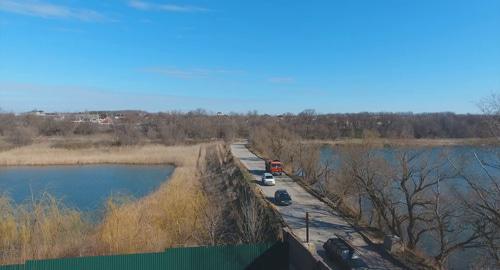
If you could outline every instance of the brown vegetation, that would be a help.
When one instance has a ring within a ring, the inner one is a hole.
[[[31,144],[33,141],[34,135],[35,133],[32,128],[28,127],[15,127],[11,129],[6,131],[5,130],[6,137],[6,141],[10,143],[15,146],[23,146]]]
[[[217,231],[213,231],[212,238],[231,243],[253,243],[273,241],[277,239],[280,228],[280,222],[273,212],[269,210],[265,201],[257,195],[253,182],[247,181],[242,170],[236,165],[234,160],[227,147],[220,145],[217,148],[213,147],[207,149],[206,161],[202,175],[211,181],[202,181],[203,189],[211,200],[207,215],[210,214],[210,224],[220,224]]]
[[[168,147],[161,145],[155,145],[78,149],[74,150],[54,148],[49,144],[35,145],[14,149],[0,153],[0,165],[39,165],[112,163],[135,164],[139,163],[156,164],[170,163],[177,166],[170,180],[162,185],[157,191],[137,201],[125,200],[115,197],[108,200],[103,218],[98,225],[86,220],[80,212],[66,207],[55,199],[47,195],[38,200],[33,200],[21,205],[15,205],[6,196],[0,197],[0,264],[20,263],[28,259],[36,259],[161,251],[169,247],[201,245],[214,245],[238,243],[252,243],[276,239],[278,230],[273,218],[256,195],[252,187],[244,178],[224,145],[215,143],[187,146]]]
[[[38,200],[34,200],[29,203],[21,205],[13,205],[11,201],[5,196],[0,196],[0,264],[5,263],[16,263],[30,259],[52,258],[55,257],[78,256],[78,247],[82,245],[85,241],[87,232],[89,228],[79,212],[65,207],[59,203],[56,199],[48,195],[44,195]]]
[[[78,149],[55,148],[45,142],[44,144],[35,144],[30,146],[12,149],[6,151],[0,152],[0,165],[61,165],[118,163],[125,164],[175,164],[181,167],[196,163],[196,161],[199,145],[189,146],[178,146],[168,147],[161,145],[154,145],[111,147],[97,147]]]
[[[350,143],[372,134],[389,141],[381,141],[381,143],[406,143],[408,139],[419,139],[413,142],[420,144],[444,144],[465,142],[461,140],[448,140],[451,138],[455,139],[488,138],[491,134],[488,123],[495,118],[488,115],[459,115],[451,113],[420,114],[398,113],[318,114],[313,110],[306,110],[296,115],[286,114],[278,116],[260,115],[255,113],[222,115],[214,115],[200,109],[186,113],[173,112],[161,113],[149,113],[138,111],[114,112],[88,112],[99,118],[113,119],[112,122],[100,125],[87,119],[83,121],[74,114],[40,116],[33,114],[16,115],[0,112],[0,136],[7,136],[10,131],[23,134],[21,141],[13,141],[11,146],[15,147],[28,144],[39,137],[62,137],[107,135],[112,138],[111,143],[118,146],[142,144],[151,142],[171,145],[201,142],[212,140],[230,140],[234,138],[246,138],[255,132],[256,127],[276,127],[275,132],[287,133],[294,137],[304,140],[318,140],[337,143]],[[483,143],[474,139],[472,143]],[[275,146],[280,147],[277,141]]]

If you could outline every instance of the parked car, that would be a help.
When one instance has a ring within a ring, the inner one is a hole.
[[[286,205],[284,206],[290,205],[292,204],[292,200],[289,194],[286,190],[282,189],[280,189],[275,192],[274,199],[275,204],[280,205]]]
[[[338,237],[334,237],[329,239],[325,242],[323,246],[329,258],[338,263],[346,269],[350,269],[361,270],[368,269],[368,266],[364,262],[359,256],[353,247],[343,239]]]
[[[273,175],[269,173],[264,173],[261,179],[262,186],[263,185],[275,185],[275,179]]]

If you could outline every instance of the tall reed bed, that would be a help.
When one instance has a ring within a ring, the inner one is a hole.
[[[153,145],[135,146],[113,147],[112,146],[80,149],[67,149],[50,147],[50,144],[43,143],[24,147],[16,148],[6,151],[0,152],[0,166],[19,165],[33,165],[37,166],[48,165],[62,165],[118,163],[123,164],[163,164],[170,163],[179,166],[188,166],[196,164],[199,149],[204,145],[182,146],[173,146],[169,147],[162,145]]]
[[[8,197],[4,195],[0,197],[0,263],[16,263],[29,259],[35,259],[59,257],[74,256],[78,256],[88,234],[90,228],[83,218],[80,212],[66,207],[60,203],[57,199],[47,194],[46,194],[37,199],[23,204],[17,205],[13,204]]]

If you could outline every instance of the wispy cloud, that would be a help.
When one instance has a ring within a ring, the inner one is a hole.
[[[127,4],[131,7],[142,10],[151,11],[177,12],[182,13],[208,12],[212,10],[206,8],[192,5],[165,4],[158,4],[150,2],[143,1],[137,0],[132,0]]]
[[[230,74],[240,74],[244,72],[240,70],[233,70],[213,68],[214,69],[200,68],[187,69],[171,68],[158,68],[152,67],[154,68],[148,68],[142,69],[143,72],[152,73],[158,74],[170,77],[184,79],[197,79],[206,78],[217,75]]]
[[[104,15],[96,11],[88,9],[76,8],[48,3],[49,2],[30,0],[26,1],[8,0],[0,0],[0,11],[13,13],[30,16],[45,18],[70,19],[84,21],[106,21],[107,19]]]
[[[295,79],[292,77],[272,77],[268,79],[269,82],[274,83],[283,84],[287,84],[295,82]]]

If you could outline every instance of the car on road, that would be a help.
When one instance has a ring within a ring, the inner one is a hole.
[[[263,185],[275,185],[275,180],[274,176],[270,173],[264,173],[261,179],[262,186]]]
[[[280,160],[276,160],[276,159],[274,160],[267,160],[265,164],[266,170],[266,172],[270,173],[274,175],[282,175],[284,171],[283,170],[283,166]]]
[[[280,189],[276,191],[274,195],[274,200],[275,204],[279,205],[283,205],[285,206],[290,205],[292,204],[292,200],[288,192],[284,189]]]
[[[350,269],[361,270],[368,269],[368,266],[364,262],[359,256],[353,247],[343,239],[338,237],[334,237],[329,239],[324,243],[323,248],[325,249],[327,256],[335,262],[339,263],[344,269]]]

